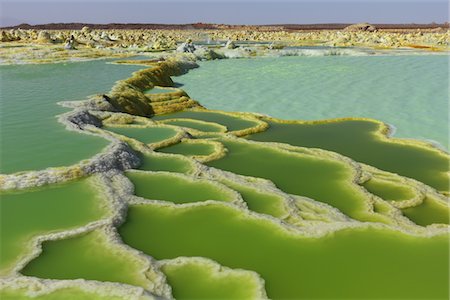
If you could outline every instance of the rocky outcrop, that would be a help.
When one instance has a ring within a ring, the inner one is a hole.
[[[194,53],[196,57],[200,60],[210,60],[221,59],[226,58],[224,54],[220,53],[208,48],[204,47],[198,47]]]
[[[194,53],[196,49],[195,45],[193,44],[191,39],[187,39],[185,43],[183,43],[177,48],[177,52],[184,53]]]
[[[37,41],[41,43],[51,43],[54,41],[51,39],[51,35],[46,31],[40,31],[37,38]]]
[[[199,66],[195,62],[194,58],[189,58],[189,56],[175,56],[164,61],[149,63],[150,68],[135,72],[130,78],[117,82],[109,94],[104,98],[119,111],[141,116],[149,116],[166,113],[174,112],[188,108],[201,106],[197,102],[189,98],[187,94],[174,92],[165,94],[168,98],[162,97],[157,97],[157,95],[150,95],[144,94],[145,90],[151,89],[155,86],[173,86],[173,82],[170,76],[177,76],[185,74],[188,70]],[[133,61],[125,61],[124,63],[133,63]]]
[[[344,31],[362,31],[373,32],[377,30],[374,26],[368,23],[357,23],[359,24],[354,24],[346,27],[345,26]]]
[[[0,36],[0,42],[7,42],[12,41],[11,38],[11,36],[6,32],[5,31],[1,31]]]
[[[90,28],[86,26],[82,28],[81,31],[83,34],[88,34],[92,32]]]
[[[237,47],[233,41],[229,39],[228,40],[225,46],[226,49],[233,49],[237,48]]]
[[[73,35],[71,35],[71,36],[66,42],[64,46],[65,49],[68,50],[73,50],[77,48],[75,46],[76,42],[76,41]]]

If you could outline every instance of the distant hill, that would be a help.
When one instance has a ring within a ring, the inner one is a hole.
[[[236,25],[218,24],[204,23],[182,24],[152,24],[130,23],[88,24],[90,23],[54,23],[34,25],[24,23],[14,26],[2,27],[2,29],[17,29],[56,30],[78,30],[86,26],[95,29],[101,29],[105,30],[110,29],[164,29],[185,30],[218,29],[244,29],[277,30],[340,30],[352,24],[350,23],[316,24],[284,24],[262,25]],[[407,24],[372,24],[379,29],[388,29],[407,30],[418,29],[449,28],[449,23],[447,22],[442,24],[433,23],[427,24],[417,24],[413,23]]]
[[[49,30],[77,30],[81,29],[86,26],[95,29],[173,29],[184,30],[195,29],[216,29],[218,25],[212,24],[197,23],[193,24],[152,24],[130,23],[117,23],[101,24],[79,23],[53,23],[33,25],[24,23],[14,26],[3,27],[3,29],[19,29],[17,28],[26,29]]]

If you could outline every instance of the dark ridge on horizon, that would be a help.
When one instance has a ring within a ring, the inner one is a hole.
[[[146,23],[113,23],[103,24],[81,23],[54,23],[31,25],[25,23],[13,26],[0,27],[0,29],[25,29],[48,30],[78,30],[86,26],[95,29],[101,29],[105,30],[112,29],[129,29],[127,30],[152,29],[196,30],[219,29],[259,28],[269,30],[340,30],[355,23],[339,23],[305,24],[278,24],[256,25],[233,25],[223,24],[205,23],[197,22],[199,23],[185,24],[168,24]],[[415,23],[401,24],[373,24],[376,28],[383,29],[420,29],[449,28],[449,22],[437,24],[439,23],[420,24]]]

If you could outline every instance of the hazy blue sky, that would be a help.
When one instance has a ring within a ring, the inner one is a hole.
[[[417,23],[444,22],[448,21],[449,9],[447,0],[414,1],[400,0],[366,0],[352,1],[334,0],[304,1],[300,0],[262,1],[253,0],[239,1],[227,1],[223,0],[201,1],[177,0],[141,1],[137,0],[127,1],[109,1],[105,0],[85,1],[72,0],[68,1],[10,0],[0,0],[0,17],[2,26],[15,25],[22,23],[37,24],[54,22],[119,23],[193,23],[197,22],[212,23],[243,24],[320,23],[352,23],[357,22],[386,23]]]

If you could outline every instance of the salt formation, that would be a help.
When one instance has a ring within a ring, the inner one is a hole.
[[[257,55],[276,54],[281,46],[314,46],[347,47],[353,46],[377,49],[405,48],[438,51],[448,50],[449,42],[449,31],[445,29],[423,29],[406,31],[377,29],[372,25],[365,23],[350,25],[343,30],[295,31],[286,31],[281,27],[274,31],[269,27],[254,28],[238,27],[231,29],[226,29],[219,26],[215,29],[195,30],[99,30],[86,27],[81,30],[55,30],[50,32],[43,30],[30,30],[12,29],[8,31],[0,29],[0,41],[7,43],[20,43],[21,47],[5,48],[2,59],[13,61],[17,59],[24,62],[44,62],[73,59],[75,57],[89,59],[101,57],[115,57],[174,50],[184,53],[197,53],[197,58],[213,59],[227,57],[245,57]],[[202,42],[205,40],[205,35],[211,40],[227,43],[222,49],[193,46],[196,41]],[[251,45],[252,49],[237,51],[240,47],[235,44],[241,41],[248,41],[268,43],[265,50],[257,49],[259,45]],[[67,53],[59,51],[61,47],[68,49],[78,48],[76,52]],[[42,58],[48,56],[48,50],[54,55],[51,60]],[[73,38],[78,44],[69,42]],[[182,41],[186,41],[178,46]]]
[[[233,41],[229,39],[225,45],[225,48],[228,49],[233,49],[237,48],[237,47]]]
[[[71,35],[71,36],[66,42],[64,46],[64,49],[68,50],[72,50],[76,49],[75,47],[75,43],[76,43],[75,39],[73,35]]]
[[[197,102],[187,97],[185,93],[181,91],[159,95],[144,94],[144,90],[152,88],[156,85],[161,86],[172,86],[173,82],[170,76],[175,76],[183,74],[189,70],[198,66],[192,56],[180,56],[179,59],[170,59],[160,62],[150,62],[151,68],[140,71],[134,73],[132,77],[126,80],[118,82],[112,89],[107,99],[115,108],[123,112],[144,116],[148,116],[176,111],[186,108],[200,106]],[[118,62],[121,63],[132,63],[133,61]]]
[[[43,43],[49,43],[53,42],[50,35],[47,31],[40,31],[37,38],[37,41]]]
[[[354,24],[346,27],[345,29],[344,27],[344,31],[363,31],[372,32],[376,31],[376,27],[368,23],[357,23],[359,24]]]
[[[194,53],[196,49],[196,48],[192,42],[192,40],[191,39],[187,39],[186,42],[182,43],[177,49],[178,52],[185,53]]]

